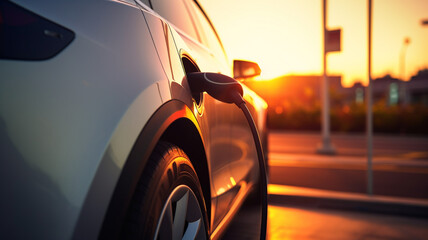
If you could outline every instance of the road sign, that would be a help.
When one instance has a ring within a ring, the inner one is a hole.
[[[341,29],[336,29],[334,30],[326,30],[326,33],[325,52],[334,52],[341,51]]]

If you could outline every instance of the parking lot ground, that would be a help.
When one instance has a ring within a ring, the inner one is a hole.
[[[354,193],[367,193],[367,159],[365,155],[365,136],[361,134],[332,134],[332,143],[336,146],[337,154],[333,155],[321,155],[316,153],[317,144],[322,141],[319,133],[305,133],[271,132],[269,136],[269,155],[270,183],[284,185]],[[407,198],[428,199],[428,137],[420,137],[375,135],[373,147],[374,152],[373,163],[373,187],[374,195]]]
[[[428,239],[428,219],[378,214],[315,208],[310,207],[292,206],[284,204],[269,204],[267,239],[274,240],[301,240],[312,239],[316,240],[333,239],[346,239],[350,240],[357,239],[410,239],[414,240],[423,239]],[[259,239],[259,211],[257,207],[250,208],[246,207],[241,209],[238,217],[232,223],[229,229],[226,233],[223,239],[242,239],[246,240]]]
[[[411,136],[395,135],[379,134],[375,133],[373,137],[373,151],[374,161],[388,159],[403,160],[408,162],[415,161],[421,161],[428,160],[428,136]],[[304,154],[315,154],[321,141],[321,132],[304,132],[276,131],[272,130],[269,134],[269,153]],[[366,154],[366,137],[364,133],[331,133],[331,142],[336,149],[336,155],[340,156],[355,157],[364,157]]]
[[[299,187],[269,184],[268,188],[269,198],[269,203],[274,204],[281,204],[294,205],[306,207],[310,207],[342,210],[372,213],[378,213],[403,216],[424,218],[428,219],[428,200],[424,199],[420,199],[399,197],[377,196],[377,195],[370,196],[366,194],[341,192],[327,190],[315,189]]]
[[[316,239],[320,240],[327,239],[346,239],[350,240],[355,239],[428,239],[428,219],[409,218],[397,216],[376,214],[372,214],[334,210],[295,207],[291,207],[284,205],[269,205],[268,239],[272,240],[297,239],[303,240],[308,239]]]
[[[428,239],[428,181],[428,137],[414,137],[378,135],[374,137],[374,196],[366,195],[366,177],[365,136],[360,134],[351,135],[333,134],[332,141],[337,150],[337,155],[329,156],[316,154],[316,149],[321,137],[318,133],[305,133],[271,132],[269,139],[270,174],[269,201],[269,210],[267,235],[270,240],[285,239],[396,239]],[[222,239],[259,239],[260,208],[244,205]]]

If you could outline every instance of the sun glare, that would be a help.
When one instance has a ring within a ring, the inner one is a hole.
[[[320,75],[322,70],[322,37],[321,0],[304,0],[300,1],[282,0],[268,0],[264,1],[246,0],[219,0],[215,1],[201,0],[223,40],[225,47],[230,59],[245,59],[257,62],[261,66],[262,72],[260,79],[269,79],[282,75]],[[428,0],[411,0],[407,1],[393,0],[374,0],[373,13],[373,78],[380,77],[389,74],[394,77],[409,80],[417,71],[428,67],[428,26],[421,26],[421,20],[428,18]],[[330,53],[328,57],[328,73],[332,75],[341,75],[344,86],[351,86],[357,81],[367,82],[367,1],[353,1],[329,0],[327,8],[328,17],[327,24],[328,29],[342,28],[341,46],[343,50],[339,53]],[[403,50],[406,38],[411,40]],[[400,61],[404,61],[405,65],[404,70],[400,65]]]

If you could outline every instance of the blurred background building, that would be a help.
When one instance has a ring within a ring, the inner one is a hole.
[[[403,81],[388,74],[373,81],[373,100],[374,128],[374,132],[409,134],[424,134],[428,133],[428,89],[428,69],[421,70],[408,81]],[[269,80],[261,81],[249,81],[245,83],[260,95],[269,103],[269,126],[274,129],[299,130],[320,130],[320,121],[321,101],[320,92],[322,76],[312,75],[286,75]],[[341,76],[328,76],[331,107],[330,113],[331,119],[331,127],[333,131],[348,132],[363,132],[365,128],[365,86],[359,82],[348,88],[343,86]]]

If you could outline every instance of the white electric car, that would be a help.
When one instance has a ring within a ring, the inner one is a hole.
[[[195,93],[190,90],[186,75],[195,72],[213,72],[244,79],[261,74],[257,64],[245,61],[229,61],[211,22],[197,1],[189,0],[0,0],[0,239],[219,239],[247,196],[256,189],[260,173],[255,143],[246,118],[237,106],[218,101],[206,93]],[[266,102],[245,86],[245,80],[241,82],[245,97],[266,151]]]

